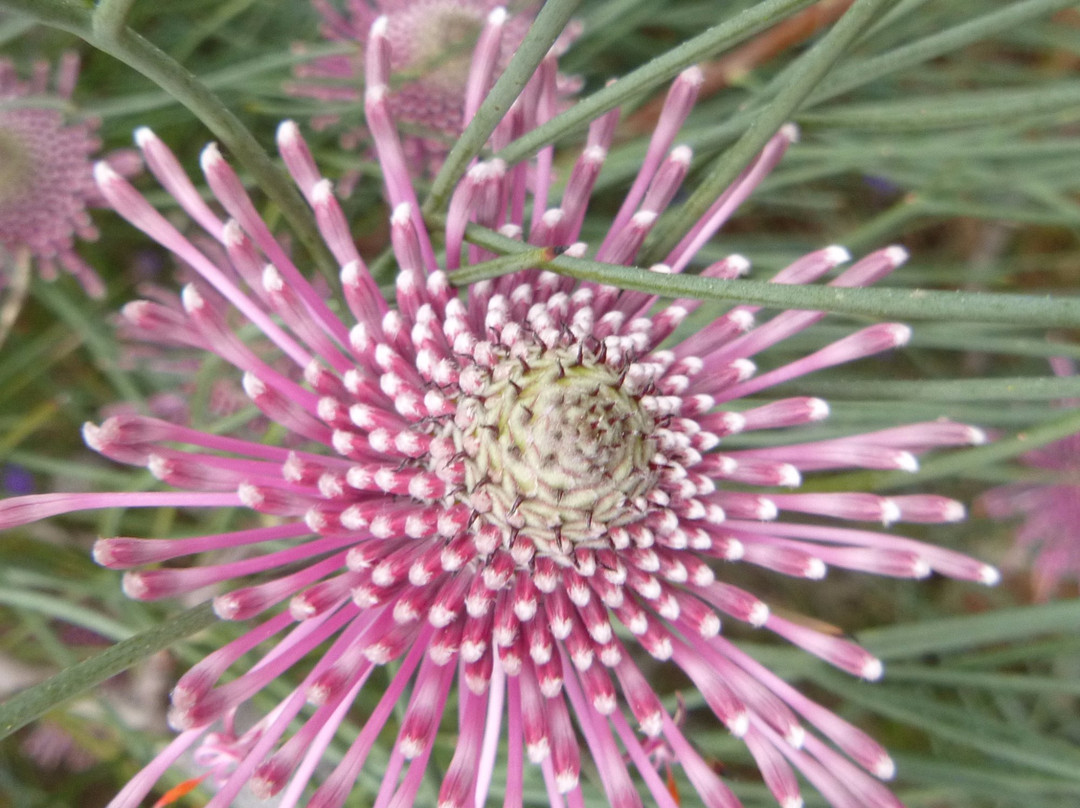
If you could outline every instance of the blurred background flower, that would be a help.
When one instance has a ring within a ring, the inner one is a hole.
[[[1035,599],[1046,601],[1064,583],[1075,584],[1080,575],[1080,432],[1024,454],[1019,460],[1026,466],[1042,473],[1042,482],[1020,482],[994,488],[981,495],[980,503],[990,517],[1000,520],[1021,520],[1016,534],[1016,548],[1008,557],[1007,564],[1018,572],[1030,568]],[[1056,373],[1063,378],[1075,375],[1075,364],[1061,356],[1050,360]],[[1062,407],[1075,409],[1080,403],[1080,398],[1060,402]]]
[[[79,59],[75,52],[66,52],[54,69],[46,62],[36,62],[30,79],[21,80],[11,60],[0,59],[0,243],[6,251],[4,281],[31,266],[45,279],[54,279],[61,269],[74,275],[91,297],[102,297],[106,291],[96,271],[75,251],[75,239],[94,239],[98,236],[86,209],[101,202],[90,170],[100,144],[95,134],[98,122],[79,115],[71,108],[71,97],[78,77]],[[128,149],[109,158],[120,172],[130,175],[138,169],[137,157]]]
[[[353,44],[355,53],[315,58],[294,68],[297,80],[286,85],[287,91],[341,108],[347,117],[356,118],[362,106],[364,46],[372,23],[381,15],[386,19],[386,36],[390,46],[389,110],[403,133],[403,146],[414,174],[434,174],[461,130],[467,105],[474,109],[481,99],[475,87],[467,104],[469,69],[475,58],[487,60],[499,75],[525,37],[539,4],[509,5],[493,0],[378,0],[347,3],[341,11],[328,0],[313,0],[312,4],[322,17],[321,33],[325,41]],[[364,126],[347,125],[340,142],[346,148],[370,147],[370,136]],[[567,97],[581,87],[578,80],[555,73],[555,104],[565,105]],[[318,128],[342,123],[342,113],[313,115],[311,124]],[[572,24],[557,42],[555,55],[564,52],[579,32],[578,24]],[[496,40],[481,33],[494,21],[500,31]],[[339,192],[347,195],[356,177],[348,173]],[[303,43],[294,46],[297,53],[304,54],[307,49]]]

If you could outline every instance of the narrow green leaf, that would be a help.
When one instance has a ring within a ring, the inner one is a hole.
[[[1033,770],[1076,781],[1080,779],[1080,752],[1070,745],[993,721],[972,711],[935,701],[931,710],[927,701],[914,694],[903,696],[898,688],[852,687],[850,680],[845,680],[831,672],[813,676],[816,682],[843,696],[845,701],[856,704],[950,742],[978,750],[994,758],[1027,767]]]
[[[1031,675],[992,673],[952,669],[934,668],[912,665],[891,665],[888,670],[888,678],[891,683],[915,683],[957,687],[967,689],[980,689],[1027,694],[1043,694],[1080,696],[1080,680]]]
[[[302,53],[284,52],[269,52],[200,76],[201,81],[208,89],[217,91],[243,88],[262,76],[279,73],[284,69],[324,56],[341,55],[356,51],[354,46],[335,43],[330,45],[312,46]],[[124,115],[138,115],[178,103],[175,97],[164,91],[149,91],[99,99],[85,105],[83,109],[101,118],[106,118]]]
[[[1029,0],[992,11],[975,19],[962,23],[880,55],[841,65],[815,88],[805,104],[807,109],[819,106],[822,102],[864,86],[874,81],[951,53],[999,33],[1014,30],[1024,23],[1076,5],[1072,0]],[[761,112],[764,101],[759,100],[736,113],[695,140],[705,143],[726,142],[742,133]],[[787,80],[785,71],[757,94],[760,99],[771,99]],[[999,124],[1014,119],[1008,115],[993,122]],[[799,119],[809,122],[808,113],[803,113]]]
[[[47,680],[18,693],[0,705],[0,740],[6,737],[65,701],[82,693],[178,641],[211,625],[217,620],[208,602],[184,612],[155,627],[142,632],[116,644],[106,651],[64,670]]]
[[[614,108],[641,95],[675,76],[687,67],[727,49],[764,30],[803,8],[812,4],[812,0],[767,0],[753,6],[731,19],[709,29],[620,78],[610,85],[581,100],[551,120],[513,141],[494,155],[510,164],[516,163],[536,153],[544,146],[571,132],[583,129],[588,123]]]
[[[900,777],[909,782],[941,783],[940,789],[947,789],[947,796],[935,798],[919,803],[927,808],[935,808],[946,805],[978,804],[1011,808],[1022,805],[1026,808],[1034,808],[1033,798],[1041,798],[1037,805],[1055,808],[1073,803],[1080,794],[1080,783],[1031,773],[996,761],[988,761],[980,765],[965,765],[958,761],[939,756],[932,758],[899,754],[893,755]],[[970,797],[980,795],[989,798],[989,802],[971,803]]]
[[[817,491],[835,491],[862,490],[885,491],[921,485],[927,482],[971,473],[980,476],[994,464],[1008,460],[1036,448],[1080,432],[1080,410],[1068,410],[1065,415],[1034,427],[1026,427],[1014,436],[977,447],[933,456],[921,462],[916,472],[860,472],[834,475],[825,479],[808,481],[805,489]],[[1080,379],[1072,378],[1067,381],[1080,382]]]
[[[833,127],[847,130],[908,131],[923,132],[936,128],[948,128],[995,123],[1006,118],[1013,120],[1038,116],[1051,115],[1062,121],[1075,119],[1080,113],[1080,83],[1066,81],[1044,86],[1017,89],[968,90],[883,102],[844,105],[801,115],[800,122],[821,127]]]
[[[945,654],[959,652],[992,644],[1027,640],[1042,634],[1075,632],[1080,623],[1080,599],[1052,603],[996,610],[992,613],[919,622],[863,631],[858,634],[858,642],[883,660],[908,659],[927,654]]]
[[[753,120],[737,141],[717,159],[707,175],[681,207],[660,221],[645,244],[643,263],[650,263],[668,252],[731,184],[780,128],[795,113],[855,39],[892,0],[856,0],[833,27],[814,47],[785,70],[785,82],[772,99]]]
[[[1080,396],[1080,377],[1006,377],[983,379],[959,379],[944,381],[893,381],[887,380],[843,381],[815,380],[812,387],[816,394],[828,398],[912,399],[926,401],[958,402],[981,401],[1045,401]],[[805,389],[797,383],[785,385],[785,391]]]
[[[77,603],[65,600],[61,595],[38,592],[11,586],[0,588],[0,603],[19,609],[31,610],[72,625],[82,627],[115,641],[128,639],[132,634],[132,629],[120,622],[95,612]]]
[[[986,353],[1047,358],[1061,356],[1080,360],[1080,345],[1052,343],[1043,338],[1015,337],[1002,333],[1000,329],[992,332],[975,329],[959,331],[950,324],[944,325],[923,324],[915,330],[910,345],[920,347],[935,347]]]
[[[69,328],[79,336],[93,357],[97,366],[113,385],[120,397],[134,404],[143,402],[143,396],[132,378],[120,368],[116,358],[117,345],[106,331],[108,327],[99,317],[94,317],[85,307],[70,300],[60,288],[37,277],[31,285],[34,297],[50,308]]]
[[[974,43],[1004,32],[1012,31],[1029,22],[1075,6],[1075,0],[1027,0],[1008,4],[972,19],[874,57],[862,59],[840,67],[816,88],[810,99],[811,104],[816,104],[863,86],[880,78],[958,51]],[[971,8],[980,8],[976,3]]]

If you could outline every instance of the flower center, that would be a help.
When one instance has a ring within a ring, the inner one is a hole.
[[[624,388],[622,374],[587,352],[564,348],[532,351],[530,356],[503,359],[492,368],[480,394],[461,401],[455,421],[455,442],[465,457],[466,475],[464,500],[487,521],[502,530],[505,545],[516,535],[530,538],[539,553],[567,562],[575,547],[609,547],[608,530],[640,519],[645,506],[645,495],[658,478],[650,463],[655,453],[652,418]]]

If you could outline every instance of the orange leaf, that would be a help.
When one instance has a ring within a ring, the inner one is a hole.
[[[187,780],[168,790],[151,808],[163,808],[175,802],[192,791],[207,777],[209,773]]]
[[[676,805],[681,807],[681,799],[676,781],[673,774],[671,767],[667,765],[666,770],[666,782],[667,788],[673,799]]]

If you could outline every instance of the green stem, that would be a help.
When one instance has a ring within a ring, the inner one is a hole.
[[[249,172],[259,186],[281,210],[321,270],[332,278],[336,273],[336,263],[320,237],[312,215],[296,188],[276,166],[248,129],[196,76],[150,42],[128,28],[98,30],[94,23],[95,15],[73,0],[0,0],[0,7],[29,17],[42,24],[69,32],[141,73],[171,95],[199,118]],[[113,0],[98,7],[106,12],[105,20],[114,22],[124,11],[125,0]]]
[[[516,51],[505,71],[497,80],[466,129],[456,141],[434,181],[429,195],[423,206],[425,214],[440,210],[445,207],[452,191],[472,160],[477,156],[500,121],[505,117],[511,106],[566,26],[581,0],[547,0],[520,46]]]
[[[178,615],[161,625],[142,632],[113,646],[104,652],[64,670],[47,680],[20,692],[0,705],[0,739],[6,737],[65,701],[86,691],[178,641],[211,625],[217,620],[209,604],[203,604]]]
[[[786,309],[818,310],[884,319],[937,320],[1018,324],[1041,327],[1080,327],[1080,298],[1054,298],[1047,296],[934,291],[918,289],[875,288],[843,288],[823,286],[793,286],[738,279],[730,281],[683,275],[663,275],[644,269],[573,258],[564,255],[538,265],[576,279],[641,291],[667,298],[686,297],[708,300],[734,302]],[[501,254],[509,254],[533,251],[535,247],[471,224],[466,231],[467,240]],[[450,282],[459,286],[504,274],[508,269],[487,262],[481,266],[464,268],[450,274]]]
[[[573,131],[581,129],[606,112],[641,95],[675,76],[684,69],[731,47],[770,27],[786,17],[812,4],[812,0],[767,0],[742,12],[730,20],[712,27],[617,80],[612,84],[581,100],[554,118],[513,141],[495,155],[510,164],[526,159],[548,144]]]
[[[92,14],[92,27],[95,35],[103,41],[109,40],[116,41],[125,27],[127,17],[133,7],[135,0],[100,0]]]
[[[754,118],[738,140],[717,159],[708,174],[681,208],[672,215],[659,222],[644,250],[643,263],[652,263],[671,249],[747,166],[785,122],[789,121],[859,34],[871,24],[876,14],[896,0],[857,0],[829,32],[809,51],[784,71],[786,80],[769,103]]]

